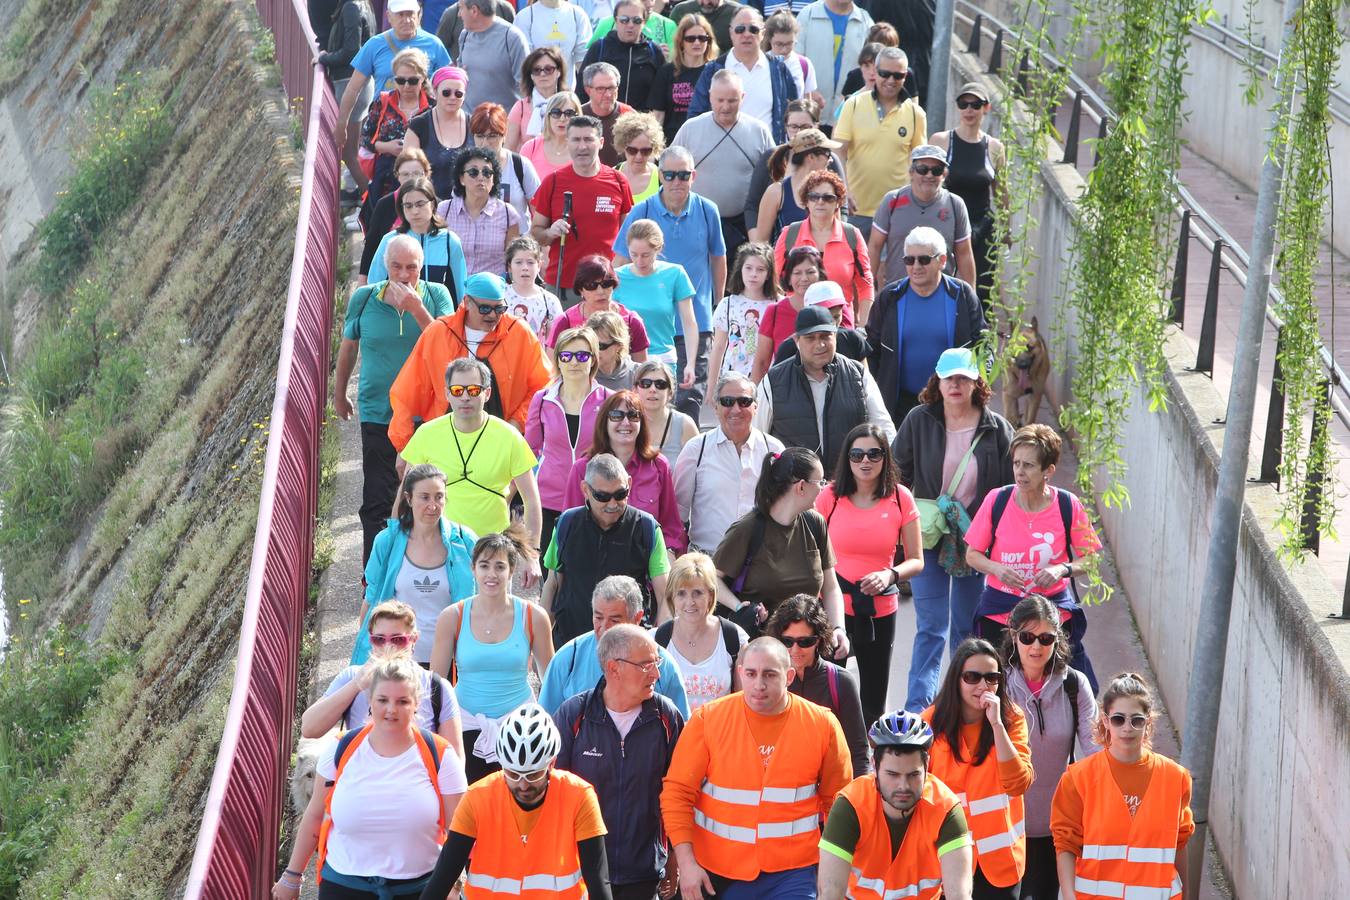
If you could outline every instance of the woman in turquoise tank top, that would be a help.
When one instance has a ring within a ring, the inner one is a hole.
[[[465,770],[470,784],[500,768],[495,757],[496,736],[500,720],[521,705],[535,699],[528,678],[531,657],[541,678],[554,654],[548,615],[539,605],[510,594],[513,574],[523,560],[536,554],[525,529],[517,523],[502,533],[483,536],[475,545],[471,558],[477,594],[446,608],[438,618],[430,665],[432,671],[447,676],[455,686],[464,724]]]

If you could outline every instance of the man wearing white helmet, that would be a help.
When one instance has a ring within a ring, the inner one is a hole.
[[[444,847],[421,900],[441,900],[446,897],[473,855],[472,865],[465,877],[463,896],[471,900],[519,896],[524,887],[535,897],[611,899],[604,841],[606,830],[594,789],[580,777],[553,767],[561,745],[559,731],[546,711],[534,702],[517,708],[502,721],[495,747],[502,769],[472,784],[455,811]]]

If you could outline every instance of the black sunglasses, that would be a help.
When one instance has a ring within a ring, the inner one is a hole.
[[[638,387],[644,389],[649,389],[654,387],[661,390],[669,390],[670,386],[670,381],[666,379],[641,378],[636,383]]]
[[[1042,646],[1047,647],[1052,646],[1057,640],[1057,635],[1050,633],[1034,634],[1027,631],[1020,631],[1017,635],[1018,641],[1023,645],[1029,646],[1034,643],[1038,643]]]
[[[755,402],[755,398],[742,396],[738,397],[722,396],[717,398],[717,402],[724,408],[729,409],[734,406],[738,406],[743,409],[747,409]]]
[[[800,637],[791,637],[784,635],[778,637],[778,640],[788,648],[795,646],[806,649],[816,646],[820,640],[819,636],[815,635]]]
[[[506,304],[504,303],[493,304],[477,303],[476,305],[478,313],[482,316],[492,316],[500,314],[505,310]]]
[[[851,448],[848,452],[848,456],[851,462],[861,462],[865,459],[872,462],[876,462],[883,459],[885,452],[880,448],[873,447],[865,450],[861,448]]]
[[[422,81],[421,76],[397,76],[393,79],[395,83],[402,86],[413,85],[420,85]]]
[[[599,503],[608,503],[612,501],[621,501],[627,499],[630,493],[630,488],[626,487],[621,488],[614,491],[601,491],[589,486],[592,498]]]
[[[683,42],[696,43],[708,43],[710,40],[710,36],[706,35],[689,35],[687,34],[683,36]]]
[[[693,175],[693,171],[681,171],[661,170],[662,177],[667,183],[677,179],[681,181],[689,181]]]
[[[971,100],[958,100],[956,102],[958,109],[966,110],[969,109],[977,109],[981,108],[985,105],[985,101],[977,99]]]
[[[608,342],[602,342],[598,344],[598,349],[603,352],[608,350],[615,346],[619,342],[615,341],[610,341]]]
[[[906,77],[907,73],[904,71],[897,71],[883,70],[879,68],[876,71],[876,77],[879,79],[886,79],[903,81]]]
[[[614,20],[617,24],[622,24],[626,25],[631,24],[641,24],[645,22],[645,16],[629,15],[625,16],[616,16]]]
[[[591,290],[597,290],[603,288],[617,288],[618,284],[617,280],[609,279],[604,280],[588,282],[579,285],[579,289],[584,291]]]
[[[933,175],[940,176],[945,173],[945,166],[940,165],[932,166],[926,166],[915,164],[911,169],[917,174],[923,176]]]
[[[961,674],[961,680],[968,685],[973,685],[978,684],[982,679],[987,685],[996,686],[1001,682],[1001,673],[996,671],[992,672],[964,671]]]
[[[438,92],[442,98],[463,98],[465,95],[465,91],[458,89],[444,89]]]
[[[740,25],[736,25],[733,29],[734,33],[739,34],[749,33],[757,35],[761,33],[761,26],[750,24],[751,25],[742,24]]]
[[[919,255],[915,256],[907,255],[902,258],[906,266],[911,266],[917,264],[921,266],[926,266],[930,264],[935,257],[928,255]]]
[[[607,414],[608,420],[612,422],[622,422],[625,418],[631,422],[637,422],[641,420],[642,416],[641,411],[635,410],[628,410],[612,409]]]
[[[552,118],[574,118],[580,115],[579,111],[570,109],[553,109],[548,112],[548,116]]]
[[[489,168],[483,168],[474,167],[470,168],[466,168],[463,173],[465,176],[476,179],[480,177],[495,178],[493,170]]]

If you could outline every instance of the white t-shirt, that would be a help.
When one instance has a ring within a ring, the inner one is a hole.
[[[510,282],[506,290],[507,312],[526,320],[530,327],[541,342],[546,342],[553,329],[553,323],[565,313],[558,298],[550,292],[536,286],[536,294],[529,296],[521,295]]]
[[[465,328],[465,341],[468,346],[470,353],[477,355],[478,347],[488,334],[488,330],[483,330],[475,329],[466,325]]]
[[[749,375],[752,369],[759,337],[759,324],[768,308],[776,304],[774,300],[754,301],[740,294],[731,294],[719,302],[712,315],[712,324],[715,331],[727,332],[727,343],[720,373],[713,373],[714,378],[731,371]]]
[[[787,56],[781,57],[797,85],[799,98],[804,97],[809,93],[818,91],[818,84],[814,65],[809,58],[804,57],[794,51]]]
[[[436,720],[432,713],[431,700],[431,683],[433,676],[440,682],[441,693],[439,722],[443,723],[460,716],[460,709],[454,689],[446,679],[438,675],[434,676],[428,671],[419,668],[421,683],[419,692],[421,697],[416,714],[416,720],[419,727],[434,730],[433,725]],[[362,727],[370,721],[370,711],[368,695],[364,691],[357,694],[341,723],[344,730]],[[338,673],[324,693],[324,697],[332,696],[356,678],[364,666],[352,665]]]
[[[570,3],[562,2],[557,9],[551,9],[542,3],[533,3],[520,10],[516,15],[514,23],[524,34],[531,51],[547,45],[558,48],[567,64],[568,83],[574,87],[580,75],[579,69],[584,58],[593,33],[592,21],[585,11]]]
[[[428,569],[418,566],[405,556],[395,580],[395,598],[409,605],[415,612],[418,637],[414,650],[414,659],[420,663],[429,663],[436,625],[439,614],[454,601],[450,594],[445,564]]]
[[[438,780],[439,794],[432,790],[417,743],[396,757],[386,758],[375,752],[368,737],[358,745],[334,788],[331,804],[332,822],[327,848],[327,862],[335,871],[347,875],[401,879],[419,878],[434,869],[441,848],[436,839],[440,795],[462,794],[467,788],[463,765],[457,754],[448,749],[441,761]],[[327,782],[335,779],[337,738],[323,745],[316,767],[316,775]]]
[[[699,663],[691,662],[679,652],[676,642],[672,640],[667,649],[676,661],[682,676],[691,713],[703,705],[731,692],[732,657],[726,648],[724,640],[719,629],[714,649],[708,658]],[[748,636],[737,626],[741,646],[748,642]]]
[[[613,721],[622,739],[626,739],[642,709],[640,704],[625,712],[620,712],[606,707],[606,711]]]

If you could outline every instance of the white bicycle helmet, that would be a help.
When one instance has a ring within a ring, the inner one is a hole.
[[[502,722],[496,740],[496,754],[503,769],[518,773],[536,772],[543,769],[559,754],[561,747],[560,735],[552,719],[539,703],[528,703],[511,712]]]

